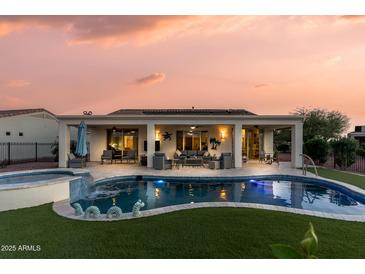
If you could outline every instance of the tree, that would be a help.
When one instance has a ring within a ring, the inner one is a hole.
[[[298,108],[291,114],[299,115],[304,117],[303,132],[303,138],[305,142],[316,137],[321,137],[328,141],[329,140],[334,138],[338,138],[349,128],[350,124],[350,119],[344,114],[339,111],[328,111],[324,109],[314,108],[315,109]]]
[[[342,137],[330,141],[330,145],[332,149],[334,157],[334,163],[340,167],[345,168],[351,166],[355,161],[356,153],[358,145],[357,141],[351,138],[346,137]]]
[[[320,137],[314,137],[314,138],[307,140],[304,144],[304,153],[310,156],[317,164],[321,164],[326,162],[328,157],[329,149],[329,145],[327,141]]]
[[[279,129],[274,131],[274,145],[276,149],[280,152],[287,152],[290,150],[290,146],[289,146],[291,138],[291,132],[290,128],[285,128],[283,129]]]
[[[360,156],[365,157],[365,144],[361,144],[363,145],[360,145],[356,152],[356,154]]]

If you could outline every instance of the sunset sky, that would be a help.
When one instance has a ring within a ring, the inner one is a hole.
[[[84,110],[91,110],[96,114],[105,114],[121,108],[217,108],[243,108],[259,114],[287,114],[297,107],[322,107],[331,110],[339,110],[349,115],[353,124],[365,124],[365,17],[357,16],[291,16],[115,16],[22,16],[0,16],[0,109],[43,107],[57,114],[80,114]]]

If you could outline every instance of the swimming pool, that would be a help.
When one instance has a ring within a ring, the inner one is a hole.
[[[317,180],[313,178],[287,177],[272,176],[274,177],[236,179],[224,179],[216,180],[207,178],[200,180],[189,178],[176,180],[170,179],[154,179],[104,180],[98,183],[87,192],[84,197],[76,201],[85,209],[92,205],[97,206],[103,214],[113,205],[113,199],[124,213],[131,212],[135,202],[140,199],[145,203],[145,207],[140,210],[146,210],[182,204],[193,204],[205,202],[227,202],[250,203],[270,205],[328,213],[348,215],[365,215],[365,197],[348,189],[339,187],[323,180]]]
[[[67,174],[59,173],[38,173],[33,174],[28,174],[13,176],[8,177],[0,178],[0,185],[18,184],[29,183],[34,183],[42,181],[56,179],[68,176]]]
[[[70,180],[76,180],[80,176],[84,176],[88,174],[88,171],[53,169],[46,169],[44,170],[34,170],[0,173],[0,211],[4,211],[12,209],[16,209],[26,207],[35,206],[46,203],[69,199],[70,195]]]

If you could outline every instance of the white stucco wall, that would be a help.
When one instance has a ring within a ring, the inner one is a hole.
[[[263,147],[265,153],[272,153],[274,152],[273,141],[274,140],[273,129],[269,128],[265,128],[264,130]]]
[[[41,205],[47,203],[59,201],[64,200],[69,198],[69,179],[58,179],[53,181],[42,184],[37,186],[23,187],[6,190],[0,190],[0,211],[4,211],[9,210],[29,207]]]
[[[5,117],[0,118],[0,142],[40,142],[49,143],[53,142],[57,140],[58,132],[58,121],[54,118],[47,114],[46,115],[38,114],[32,115],[24,115]],[[6,132],[10,132],[11,136],[6,136]],[[19,132],[23,132],[23,136],[19,136]]]

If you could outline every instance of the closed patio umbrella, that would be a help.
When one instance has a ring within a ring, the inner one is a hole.
[[[78,134],[77,143],[76,147],[75,154],[81,157],[85,157],[87,154],[88,153],[87,148],[87,129],[86,124],[82,121],[79,126],[78,129]]]

